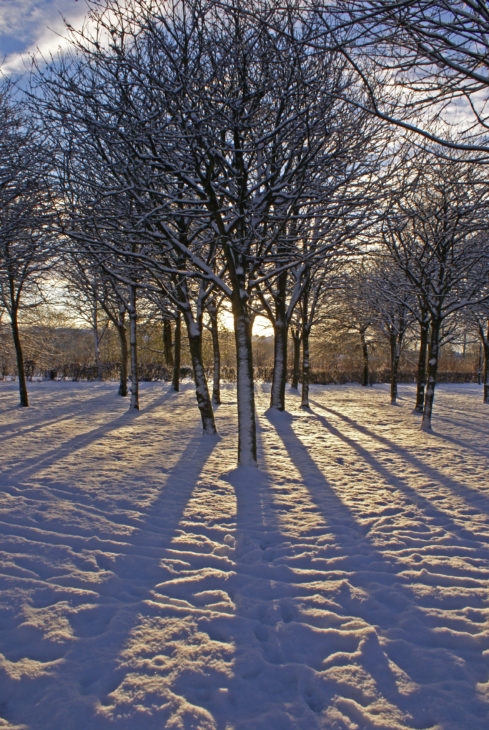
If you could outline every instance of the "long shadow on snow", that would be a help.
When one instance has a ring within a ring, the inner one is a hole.
[[[463,498],[469,503],[473,504],[478,510],[482,510],[489,515],[489,499],[480,494],[478,490],[473,490],[434,468],[415,456],[407,449],[357,423],[352,419],[329,406],[327,407],[316,401],[310,401],[316,406],[322,410],[327,412],[342,420],[357,431],[383,444],[390,450],[399,454],[402,458],[431,479],[440,483],[440,485],[448,488],[456,495]],[[328,428],[332,428],[330,424],[325,420]],[[347,438],[343,435],[343,439]]]
[[[99,427],[89,430],[83,434],[67,439],[60,445],[44,453],[42,457],[37,456],[27,459],[20,457],[21,468],[11,468],[3,471],[2,475],[2,479],[6,481],[30,478],[30,477],[41,469],[48,467],[52,464],[70,456],[88,446],[93,442],[106,436],[113,431],[129,423],[131,418],[137,417],[137,413],[124,412],[122,415]]]
[[[489,455],[489,451],[486,449],[479,448],[475,446],[470,442],[464,439],[456,438],[444,433],[440,433],[436,431],[433,431],[434,435],[444,440],[454,444],[468,450],[470,450],[488,459]],[[488,430],[484,431],[484,435],[487,439],[487,431]]]
[[[151,411],[161,406],[165,400],[169,400],[172,393],[167,392],[139,411],[129,410],[124,410],[122,414],[101,426],[87,431],[83,434],[67,439],[49,451],[45,452],[42,457],[36,456],[26,460],[21,452],[19,457],[21,468],[12,467],[2,471],[2,482],[29,478],[38,471],[64,458],[72,456],[76,452],[82,450],[98,439],[102,439],[110,433],[131,423],[131,419],[136,419],[142,415],[146,415]],[[44,423],[40,422],[36,429],[42,429]]]
[[[30,730],[44,730],[48,727],[63,727],[75,730],[112,728],[115,723],[97,714],[97,707],[107,702],[107,695],[120,685],[128,670],[120,665],[120,655],[129,642],[131,633],[144,616],[160,616],[163,610],[152,604],[152,590],[165,574],[164,558],[178,530],[182,516],[203,467],[218,441],[213,436],[202,436],[200,430],[189,434],[189,443],[180,455],[177,463],[165,476],[165,481],[157,498],[147,509],[147,516],[143,524],[124,542],[118,544],[122,552],[111,565],[104,565],[111,573],[111,577],[104,582],[86,585],[89,590],[81,592],[78,602],[83,605],[82,614],[75,613],[70,619],[74,632],[72,645],[51,672],[48,692],[45,683],[35,687],[35,681],[29,689],[29,706],[36,708],[35,722],[31,721]],[[141,727],[163,727],[164,719],[154,718],[148,709],[141,714]],[[115,722],[118,728],[135,728],[134,721],[129,712],[127,718],[122,714]],[[26,718],[10,716],[7,709],[7,717],[12,722],[25,722]],[[78,692],[83,697],[82,704],[73,689],[82,678]]]
[[[409,583],[369,540],[349,509],[340,499],[293,430],[287,414],[268,412],[268,417],[285,446],[290,457],[302,476],[303,482],[330,530],[335,534],[338,547],[344,551],[344,558],[339,562],[353,587],[360,589],[365,597],[358,599],[349,598],[344,608],[347,615],[356,615],[374,628],[363,647],[361,663],[376,683],[380,694],[412,718],[410,727],[428,727],[439,722],[446,730],[462,728],[468,719],[464,711],[470,707],[472,728],[485,729],[488,707],[476,690],[476,683],[487,680],[487,668],[482,656],[482,649],[476,666],[471,667],[469,662],[462,667],[457,656],[457,641],[451,647],[444,634],[435,630],[443,627],[443,620],[433,628],[425,617],[420,599],[416,599]],[[389,660],[393,660],[415,683],[409,695],[399,693]],[[379,636],[385,640],[381,646],[378,641]]]
[[[225,476],[234,488],[237,502],[236,529],[235,575],[227,584],[235,605],[235,614],[206,619],[201,625],[210,636],[233,642],[235,649],[233,678],[220,679],[227,692],[221,705],[208,705],[216,720],[219,730],[234,727],[244,730],[318,730],[325,726],[319,713],[330,704],[334,692],[340,691],[335,682],[325,683],[318,674],[325,651],[320,630],[299,617],[299,601],[311,595],[310,577],[294,569],[294,559],[301,559],[304,548],[296,545],[294,537],[287,536],[281,531],[273,501],[273,491],[268,474],[255,468],[240,467]]]
[[[320,422],[331,434],[344,442],[358,454],[364,462],[370,465],[388,485],[391,485],[406,495],[410,502],[418,506],[433,523],[429,526],[441,529],[445,531],[448,525],[450,532],[455,539],[451,541],[451,547],[456,547],[476,549],[479,555],[483,554],[489,563],[489,548],[486,543],[476,539],[473,532],[456,523],[447,512],[436,507],[432,502],[406,483],[404,479],[386,467],[364,447],[356,441],[342,432],[320,415],[311,411]],[[377,437],[385,443],[391,443],[383,437]],[[407,451],[393,445],[392,449]],[[443,485],[443,478],[438,476],[438,481]],[[372,434],[373,439],[377,436]]]
[[[482,437],[487,437],[487,427],[482,416],[481,417],[481,427],[475,426],[473,421],[470,421],[459,418],[452,418],[441,412],[437,418],[437,422],[442,422],[449,425],[479,434]],[[446,436],[438,432],[436,435],[443,438]],[[473,445],[467,442],[467,448],[473,448]],[[450,414],[454,412],[450,410]],[[476,447],[475,451],[479,451]]]
[[[124,407],[124,413],[128,413],[128,398],[121,398],[114,387],[113,391],[108,389],[101,393],[95,389],[89,400],[85,398],[76,401],[77,391],[68,391],[64,393],[66,402],[61,404],[57,400],[54,405],[49,401],[29,407],[23,410],[30,419],[30,426],[12,431],[12,424],[0,425],[0,442],[28,434],[28,433],[40,430],[45,427],[78,417],[83,417],[87,411],[92,415],[101,410],[105,413],[108,405],[110,409]],[[150,403],[145,402],[143,390],[143,401],[140,408],[139,413],[147,413],[162,405],[167,400],[179,394],[169,388]],[[11,408],[0,410],[0,414],[11,411],[16,411],[21,407],[17,405]],[[54,408],[56,416],[46,420],[46,414],[50,414]],[[88,390],[80,390],[80,395],[85,395]],[[74,400],[78,403],[78,407],[72,405]],[[57,393],[56,398],[60,397],[63,393]]]
[[[67,393],[66,402],[60,405],[58,401],[54,405],[49,402],[39,404],[37,403],[21,410],[29,418],[30,422],[29,427],[21,428],[12,433],[13,424],[0,424],[0,441],[2,441],[40,429],[47,425],[58,423],[83,414],[86,409],[88,403],[91,409],[97,402],[106,403],[109,393],[98,393],[88,401],[86,400],[81,401],[79,409],[73,406],[73,402],[72,393]],[[12,411],[17,411],[21,408],[18,404],[11,408],[0,410],[0,414]],[[49,420],[46,420],[46,414],[51,415],[54,408],[56,415]]]

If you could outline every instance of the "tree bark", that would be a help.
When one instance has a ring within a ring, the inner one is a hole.
[[[216,405],[221,404],[220,391],[221,367],[221,362],[218,327],[218,313],[216,304],[214,302],[210,302],[207,307],[210,319],[212,343],[213,349],[213,377],[212,402]]]
[[[130,285],[130,304],[129,308],[130,330],[130,348],[131,370],[130,410],[139,410],[139,391],[138,370],[137,347],[137,325],[136,296],[136,286]]]
[[[125,324],[125,311],[122,309],[119,314],[119,319],[117,323],[117,330],[119,338],[121,363],[120,361],[120,378],[118,394],[125,398],[128,394],[127,384],[128,374],[128,355],[127,338]]]
[[[216,430],[211,400],[209,394],[202,355],[202,327],[195,323],[189,314],[185,312],[184,316],[186,324],[188,336],[190,353],[196,390],[197,402],[201,417],[202,425],[204,433],[211,434],[216,433]]]
[[[300,365],[301,343],[301,334],[299,329],[294,328],[292,329],[293,351],[293,369],[291,383],[291,388],[294,390],[298,390],[298,386],[300,378]]]
[[[477,385],[481,385],[483,381],[483,370],[484,354],[483,341],[479,345],[479,349],[477,369]]]
[[[302,352],[303,356],[302,361],[302,377],[301,400],[301,408],[306,409],[310,409],[309,400],[310,368],[310,349],[309,345],[310,327],[304,324],[302,332]]]
[[[277,409],[281,411],[285,410],[285,392],[287,373],[287,333],[288,325],[286,315],[286,296],[287,278],[288,272],[284,271],[278,276],[277,283],[277,291],[275,299],[274,345],[274,361],[271,390],[270,408]]]
[[[102,381],[103,377],[102,368],[100,358],[100,340],[98,328],[98,314],[96,309],[94,310],[92,324],[94,340],[94,345],[95,359],[97,374],[97,380]]]
[[[426,374],[426,367],[428,343],[429,321],[425,319],[421,319],[420,324],[420,342],[418,358],[417,373],[416,401],[413,413],[423,414],[425,392]]]
[[[234,332],[235,336],[237,379],[238,425],[238,464],[242,466],[253,466],[257,464],[256,432],[256,423],[254,393],[251,324],[251,320],[247,304],[241,300],[237,291],[233,299]]]
[[[174,364],[172,336],[171,321],[168,319],[163,319],[163,349],[165,362],[168,368],[172,369]]]
[[[370,377],[369,376],[369,361],[368,344],[366,338],[366,330],[363,328],[361,328],[359,333],[360,335],[362,351],[363,362],[362,379],[362,386],[367,387],[369,384]]]
[[[398,378],[399,356],[399,351],[396,333],[392,331],[389,336],[390,346],[390,399],[392,405],[396,405],[398,393]]]
[[[271,391],[270,407],[281,411],[285,410],[285,392],[287,372],[287,325],[285,319],[277,319],[274,324],[274,362]]]
[[[180,377],[181,355],[181,315],[177,314],[175,321],[174,344],[173,371],[172,382],[172,390],[179,393],[180,387]]]
[[[483,346],[484,353],[483,366],[483,403],[489,403],[489,340],[486,340]]]
[[[439,360],[439,346],[440,332],[442,320],[439,316],[432,316],[431,321],[431,334],[428,351],[428,364],[427,368],[428,374],[421,429],[424,431],[431,432],[432,428],[431,424],[436,383],[437,379],[437,372]]]
[[[487,330],[484,337],[484,332],[485,331],[481,330],[483,350],[483,403],[489,403],[489,323],[488,321]]]
[[[24,361],[18,324],[18,314],[16,308],[12,308],[10,315],[13,340],[15,349],[19,388],[20,406],[25,407],[29,407]]]

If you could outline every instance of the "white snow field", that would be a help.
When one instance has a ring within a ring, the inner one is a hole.
[[[130,415],[114,384],[30,383],[31,408],[19,409],[16,383],[0,382],[0,728],[39,730],[232,730],[406,728],[489,729],[489,410],[477,386],[440,386],[436,394],[433,435],[422,433],[413,410],[414,387],[401,385],[400,405],[389,406],[387,387],[312,387],[312,411],[300,411],[298,396],[288,395],[289,413],[268,413],[268,386],[257,386],[260,469],[236,469],[235,389],[227,385],[216,418],[221,437],[202,437],[192,385],[175,395],[164,384],[142,384],[142,411]]]

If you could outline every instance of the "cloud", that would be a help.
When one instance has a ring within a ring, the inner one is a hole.
[[[80,25],[87,12],[87,8],[83,3],[76,0],[2,0],[0,8],[0,55],[2,72],[8,75],[24,72],[29,65],[30,56],[39,52],[44,56],[48,56],[64,45],[65,26],[63,18],[75,26]]]

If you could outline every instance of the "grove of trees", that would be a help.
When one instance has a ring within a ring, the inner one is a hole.
[[[21,406],[28,403],[19,321],[44,300],[46,284],[56,281],[75,317],[92,331],[97,377],[104,377],[99,348],[109,330],[118,334],[119,394],[125,397],[130,377],[130,408],[139,409],[138,343],[148,322],[160,332],[162,355],[174,389],[179,390],[182,324],[204,433],[215,434],[214,406],[220,401],[221,361],[219,323],[225,315],[233,326],[238,422],[238,463],[245,466],[257,463],[252,326],[257,316],[266,317],[274,333],[270,408],[285,410],[289,340],[293,341],[292,386],[302,383],[302,408],[309,408],[311,342],[334,330],[348,343],[356,341],[362,353],[364,386],[370,383],[369,359],[375,338],[388,347],[391,403],[396,403],[402,349],[417,342],[417,396],[414,411],[422,414],[421,428],[430,432],[441,347],[468,331],[480,338],[484,361],[484,400],[489,402],[489,271],[486,98],[488,90],[486,41],[489,22],[485,5],[469,2],[298,2],[270,3],[265,0],[90,0],[86,24],[80,29],[66,28],[67,42],[53,58],[34,60],[27,92],[4,79],[0,95],[0,316],[8,319],[15,347]],[[212,390],[209,386],[205,352],[212,343]]]

